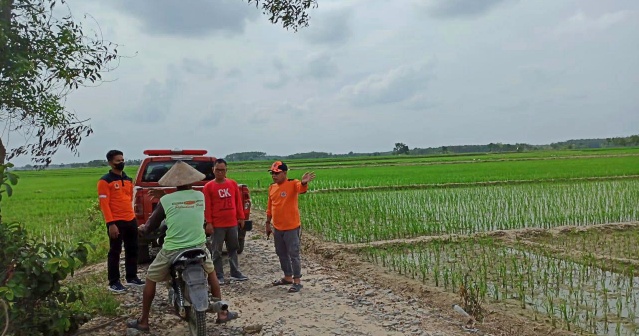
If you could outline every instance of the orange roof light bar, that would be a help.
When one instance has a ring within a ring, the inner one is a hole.
[[[151,150],[144,150],[143,153],[148,156],[174,155],[203,155],[207,154],[207,150],[202,150],[192,149],[184,150],[176,149],[172,150],[168,149],[155,149]]]

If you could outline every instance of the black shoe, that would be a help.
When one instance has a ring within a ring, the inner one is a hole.
[[[127,291],[127,288],[123,286],[120,282],[118,282],[108,286],[108,289],[116,294],[121,294]]]
[[[145,285],[145,281],[142,280],[138,278],[134,278],[134,279],[127,280],[126,284],[129,286],[132,286],[141,287]]]
[[[231,280],[236,281],[246,281],[250,279],[246,276],[242,274],[238,274],[240,275],[232,276],[230,278]]]

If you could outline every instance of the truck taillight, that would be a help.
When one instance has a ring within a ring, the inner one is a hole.
[[[252,205],[249,191],[248,186],[244,185],[245,184],[240,184],[239,186],[242,196],[244,215],[245,215],[245,219],[249,219],[250,215],[251,205]]]

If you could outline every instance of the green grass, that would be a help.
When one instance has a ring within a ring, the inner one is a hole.
[[[80,285],[85,296],[83,302],[78,302],[79,307],[91,314],[105,316],[118,316],[121,312],[120,307],[120,303],[115,297],[107,288],[106,284],[107,275],[105,269],[104,271],[87,274],[77,278],[70,278],[66,281],[73,281],[75,285]]]

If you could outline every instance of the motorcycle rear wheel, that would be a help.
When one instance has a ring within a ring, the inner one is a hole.
[[[188,320],[190,335],[193,336],[206,336],[206,312],[200,311],[196,311],[193,306],[188,306]]]

